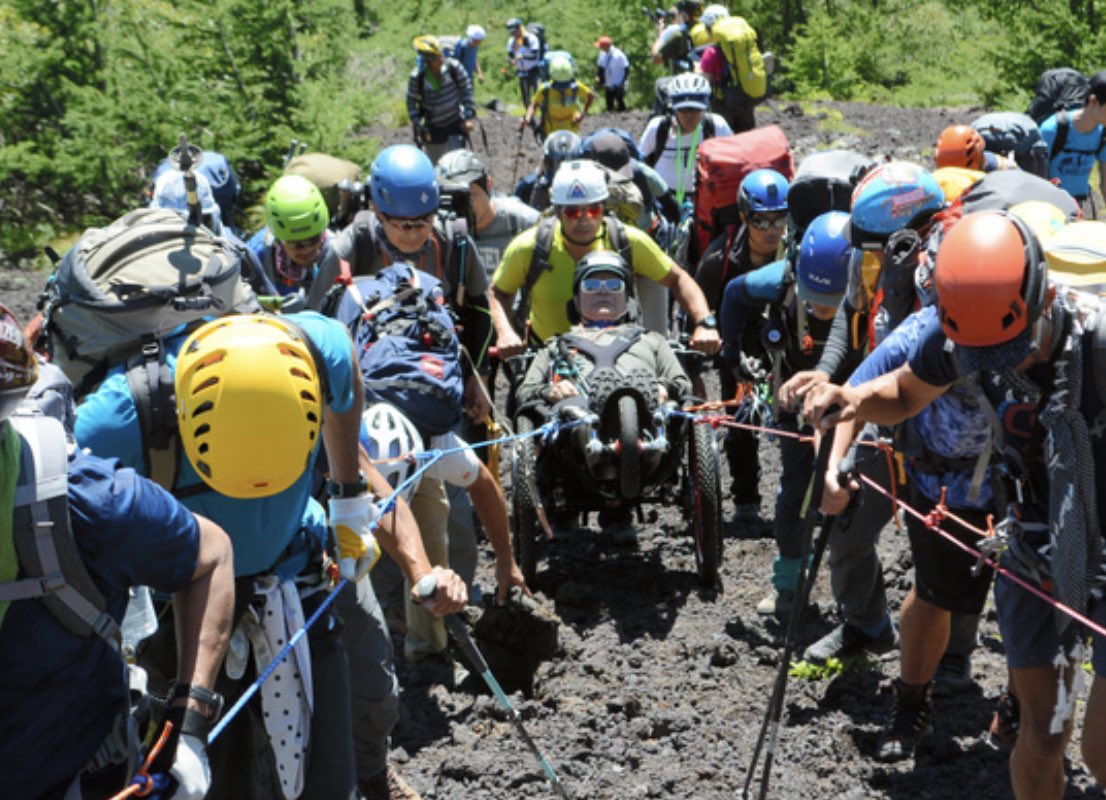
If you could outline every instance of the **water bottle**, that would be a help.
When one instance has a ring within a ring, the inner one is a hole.
[[[128,662],[133,663],[137,646],[144,640],[157,631],[158,623],[150,591],[147,586],[129,588],[129,598],[122,626],[122,648]]]

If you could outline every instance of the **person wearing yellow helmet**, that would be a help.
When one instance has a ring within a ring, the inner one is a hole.
[[[413,46],[418,54],[418,63],[409,76],[406,98],[408,116],[413,127],[414,143],[426,151],[432,162],[448,151],[462,147],[473,129],[476,110],[471,80],[467,71],[458,61],[445,55],[438,38],[421,34],[413,39]]]
[[[540,108],[541,114],[540,127],[543,137],[557,130],[569,130],[577,133],[595,98],[594,92],[584,83],[576,78],[575,66],[566,54],[557,54],[551,58],[548,66],[549,78],[538,87],[519,125],[520,131],[531,125]]]
[[[373,496],[390,497],[392,489],[361,452],[358,441],[364,394],[350,337],[343,325],[313,312],[284,315],[224,316],[165,340],[165,368],[175,399],[176,430],[139,425],[138,403],[123,371],[115,368],[80,406],[76,433],[83,446],[145,471],[154,451],[143,446],[143,432],[161,432],[180,446],[163,452],[175,467],[171,487],[189,508],[219,523],[232,539],[239,596],[259,612],[263,627],[251,636],[239,633],[243,648],[229,670],[220,673],[216,689],[232,702],[248,688],[254,673],[243,673],[251,641],[263,636],[273,653],[296,632],[294,620],[307,618],[323,601],[330,576],[323,566],[330,558],[353,585],[342,590],[329,614],[344,619],[345,630],[330,619],[313,628],[306,647],[297,649],[273,674],[280,682],[261,684],[261,707],[234,719],[210,750],[213,780],[209,798],[271,798],[275,786],[287,796],[354,797],[358,788],[368,797],[388,797],[388,733],[396,721],[397,697],[390,642],[366,576],[383,546],[414,584],[432,574],[438,587],[427,607],[436,614],[460,610],[465,600],[464,584],[454,572],[430,566],[408,508],[400,501],[381,521]],[[316,464],[324,449],[329,472],[327,509],[314,499]],[[173,647],[171,632],[147,651],[152,681],[162,677],[154,665]],[[297,683],[311,704],[291,699]],[[255,742],[268,741],[270,751],[259,758]],[[240,625],[246,603],[242,603],[235,618]],[[265,661],[264,646],[253,655]],[[269,720],[284,719],[278,731]]]

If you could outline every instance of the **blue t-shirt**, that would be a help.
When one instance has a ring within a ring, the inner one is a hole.
[[[458,41],[453,50],[453,58],[459,62],[464,68],[468,74],[471,80],[475,80],[477,61],[479,51],[479,47],[470,43],[467,37],[462,36]]]
[[[38,599],[12,602],[0,627],[0,788],[0,797],[27,800],[61,797],[66,786],[84,766],[107,735],[116,716],[125,708],[126,690],[124,666],[119,656],[96,634],[81,638],[66,631]],[[192,514],[166,492],[119,463],[76,452],[69,462],[68,500],[73,535],[89,574],[106,599],[106,610],[121,624],[130,586],[146,585],[169,594],[187,587],[195,570],[199,548],[198,526]]]
[[[326,537],[325,511],[311,496],[312,469],[319,450],[317,445],[300,479],[284,491],[269,497],[249,499],[231,498],[208,490],[182,500],[190,509],[215,521],[227,532],[233,542],[236,577],[272,571],[287,579],[303,570],[314,553],[320,552]],[[147,471],[136,410],[122,368],[118,366],[79,407],[76,428],[77,442],[98,454],[114,456],[143,473]],[[285,317],[302,328],[316,346],[325,362],[328,383],[327,412],[346,412],[353,406],[354,375],[361,376],[353,363],[349,333],[340,323],[312,311]],[[183,452],[179,456],[177,489],[185,489],[202,482]],[[176,357],[184,336],[166,342],[167,365],[175,371]]]
[[[1049,177],[1059,179],[1061,187],[1074,197],[1081,198],[1087,196],[1090,191],[1089,177],[1096,161],[1106,161],[1106,152],[1102,146],[1103,138],[1102,126],[1096,126],[1090,133],[1081,133],[1069,122],[1067,137],[1062,150],[1049,160]],[[1053,115],[1045,120],[1040,127],[1041,136],[1051,150],[1057,134],[1057,115]]]
[[[954,508],[989,508],[993,499],[989,463],[977,500],[969,500],[972,475],[972,469],[954,471],[928,469],[914,459],[923,457],[928,450],[942,460],[975,460],[987,445],[988,420],[968,388],[955,386],[913,417],[903,423],[908,457],[905,464],[911,479],[924,496],[933,500],[939,499],[942,487],[948,487],[947,504]],[[857,386],[896,369],[908,361],[910,354],[926,332],[935,322],[940,329],[935,306],[930,306],[913,313],[900,323],[858,367],[849,378],[849,386]],[[917,442],[925,447],[910,447],[910,442]]]
[[[1039,407],[1028,398],[1018,395],[1006,386],[999,375],[980,373],[980,386],[997,413],[1004,432],[1003,450],[1016,454],[1028,467],[1029,484],[1022,510],[1024,519],[1047,520],[1049,478],[1038,419]],[[1106,507],[1106,408],[1098,394],[1093,376],[1093,330],[1085,333],[1083,345],[1084,362],[1081,409],[1090,429],[1092,453],[1096,468],[1096,496],[1099,509]],[[946,346],[946,338],[938,321],[935,317],[925,328],[909,359],[910,368],[919,379],[936,386],[948,385],[960,378],[953,353]],[[1025,374],[1048,394],[1051,388],[1051,364],[1034,364]],[[1016,477],[1016,468],[1010,464]]]

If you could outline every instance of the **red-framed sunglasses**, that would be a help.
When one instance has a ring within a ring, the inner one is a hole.
[[[590,219],[596,219],[602,216],[605,207],[601,204],[594,204],[587,206],[567,206],[562,208],[562,212],[565,218],[571,220],[578,220],[586,215]]]

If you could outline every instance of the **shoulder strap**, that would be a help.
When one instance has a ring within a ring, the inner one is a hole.
[[[453,287],[455,306],[458,310],[465,306],[466,273],[468,265],[469,242],[467,221],[462,216],[446,220],[443,223],[446,252],[442,261],[440,279],[447,287],[450,280],[455,280],[457,285]]]
[[[670,135],[670,128],[674,124],[674,120],[671,114],[665,114],[657,130],[654,149],[646,157],[644,162],[653,168],[659,160],[663,153]]]
[[[178,477],[179,451],[179,430],[174,405],[174,379],[165,361],[165,353],[161,341],[151,335],[143,338],[141,352],[126,362],[125,377],[134,403],[139,424],[147,477],[172,493]]]
[[[1062,152],[1067,140],[1071,123],[1069,111],[1062,109],[1056,116],[1057,125],[1056,134],[1049,153],[1049,159],[1050,161],[1057,155]]]
[[[68,465],[65,432],[60,422],[25,404],[10,417],[13,427],[22,439],[20,470],[15,497],[12,532],[18,561],[27,578],[0,584],[0,600],[41,599],[54,618],[71,633],[78,636],[98,635],[118,653],[122,644],[119,624],[105,610],[105,599],[87,571],[71,530],[67,499]]]
[[[712,138],[716,135],[716,127],[713,115],[708,111],[705,115],[702,125],[703,132],[702,139],[704,140]]]
[[[618,218],[613,215],[607,214],[605,219],[612,248],[622,257],[632,274],[633,272],[633,265],[632,244],[624,226]]]
[[[543,272],[551,270],[551,266],[549,261],[557,217],[552,215],[542,218],[537,227],[534,247],[525,281],[522,290],[522,297],[527,298]]]
[[[624,327],[617,332],[613,340],[603,345],[590,338],[576,334],[567,334],[563,338],[568,347],[584,353],[594,364],[594,370],[607,368],[615,369],[615,363],[620,356],[641,339],[645,329],[640,326],[634,325]]]

